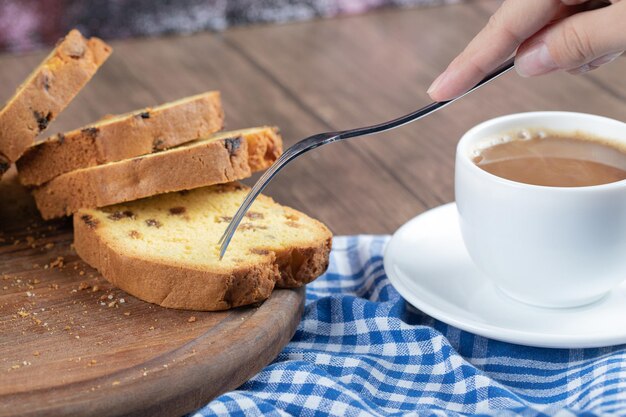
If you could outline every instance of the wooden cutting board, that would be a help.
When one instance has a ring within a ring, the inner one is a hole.
[[[221,393],[236,388],[273,360],[291,338],[300,319],[304,301],[304,290],[277,290],[264,304],[219,313],[172,310],[143,302],[114,287],[79,259],[72,247],[71,220],[42,222],[28,193],[17,183],[14,172],[10,171],[0,184],[0,416],[111,416],[134,415],[164,416],[180,415],[200,407]]]

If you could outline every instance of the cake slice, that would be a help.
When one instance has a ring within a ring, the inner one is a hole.
[[[146,108],[122,115],[109,116],[91,125],[69,132],[56,135],[28,149],[17,163],[20,179],[23,185],[32,186],[40,185],[62,174],[79,169],[121,160],[159,151],[210,135],[223,129],[224,117],[219,92],[213,91],[150,108]]]
[[[298,287],[306,284],[322,274],[328,266],[332,234],[323,224],[293,209],[279,205],[269,198],[262,195],[256,200],[235,235],[223,260],[219,261],[219,239],[232,215],[248,193],[248,188],[236,183],[231,183],[181,192],[166,194],[124,204],[97,209],[81,209],[74,217],[74,246],[79,256],[87,263],[98,270],[107,280],[127,292],[143,300],[171,308],[201,310],[222,310],[266,300],[274,287]]]
[[[30,75],[0,111],[0,153],[11,162],[15,162],[29,146],[33,145],[35,139],[48,125],[71,101],[82,88],[92,77],[111,53],[111,48],[99,38],[86,39],[76,30],[72,30],[68,34]]]
[[[282,152],[282,141],[275,127],[259,127],[248,129],[218,133],[206,139],[195,141],[169,150],[65,173],[32,191],[38,208],[43,218],[48,219],[69,215],[82,208],[102,207],[173,191],[186,190],[211,185],[229,182],[249,177],[253,172],[263,170],[270,166]]]

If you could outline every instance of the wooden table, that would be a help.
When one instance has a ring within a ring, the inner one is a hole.
[[[108,113],[123,112],[211,89],[222,90],[228,129],[269,123],[280,126],[287,144],[319,131],[349,128],[386,120],[429,103],[425,90],[433,79],[486,21],[499,2],[488,0],[453,6],[385,11],[357,17],[273,26],[238,28],[223,33],[111,42],[115,52],[93,80],[53,125],[50,132],[78,127]],[[453,162],[455,146],[462,133],[483,120],[509,113],[538,110],[567,110],[593,113],[624,119],[626,115],[626,58],[582,77],[559,74],[528,80],[511,74],[426,119],[386,134],[329,146],[304,156],[281,174],[267,192],[281,202],[303,210],[327,223],[336,234],[390,233],[414,215],[453,199]],[[0,55],[0,99],[4,99],[46,52],[23,56]]]
[[[316,132],[348,128],[383,121],[419,108],[430,101],[425,92],[432,79],[482,26],[499,2],[487,0],[453,6],[407,10],[390,10],[358,17],[275,26],[263,26],[234,29],[224,33],[112,42],[115,53],[87,87],[49,129],[50,134],[82,126],[108,113],[113,115],[212,89],[221,89],[226,110],[228,128],[240,128],[263,124],[280,125],[287,145]],[[567,110],[594,113],[624,120],[626,113],[626,58],[585,76],[556,75],[524,80],[512,73],[426,119],[385,134],[333,145],[310,153],[288,167],[266,191],[283,203],[299,208],[327,223],[336,234],[390,233],[413,216],[425,210],[453,200],[453,165],[455,146],[462,133],[483,120],[509,113],[537,110]],[[0,247],[0,253],[29,267],[33,262],[30,256],[41,256],[43,265],[71,244],[71,221],[63,220],[33,225],[34,206],[22,188],[5,180],[0,186],[0,236],[8,237]],[[6,99],[47,52],[18,56],[0,55],[0,100]],[[49,252],[29,253],[28,235],[44,232],[55,247]],[[76,286],[83,278],[68,267],[67,286]],[[189,410],[182,397],[167,410]],[[79,259],[74,255],[65,262],[81,268]],[[175,319],[186,323],[188,312]],[[196,397],[195,407],[205,397]]]

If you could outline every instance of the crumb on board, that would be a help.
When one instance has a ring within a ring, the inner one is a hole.
[[[64,258],[61,256],[60,256],[50,263],[50,268],[56,268],[54,267],[61,268],[64,266]]]
[[[198,319],[194,316],[190,316],[192,317],[189,317],[187,321],[190,323],[196,322],[197,320]]]
[[[52,269],[56,268],[61,269],[64,265],[64,257],[60,256],[57,257],[57,258],[53,260],[48,264],[44,265],[44,269]]]

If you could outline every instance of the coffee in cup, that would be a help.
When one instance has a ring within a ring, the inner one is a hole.
[[[578,133],[566,134],[561,132],[542,130],[536,131],[522,130],[502,135],[493,146],[477,149],[472,161],[484,170],[492,174],[509,180],[532,185],[561,187],[578,187],[599,185],[625,180],[626,178],[626,146],[613,143],[607,139]]]
[[[583,305],[600,299],[626,279],[626,156],[626,124],[620,121],[587,114],[563,112],[535,112],[510,115],[487,121],[473,128],[462,137],[457,147],[455,185],[455,194],[463,240],[472,261],[504,294],[521,301],[545,307],[571,307]]]

